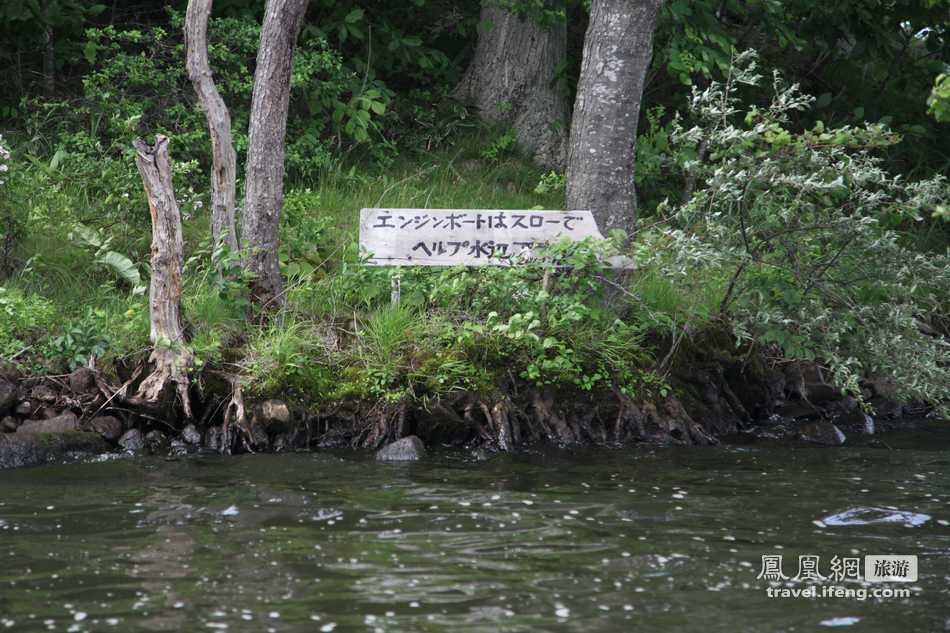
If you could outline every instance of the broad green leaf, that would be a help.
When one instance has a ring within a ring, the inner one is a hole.
[[[140,273],[132,261],[126,256],[115,251],[108,251],[97,260],[112,269],[116,274],[130,284],[134,288],[142,285],[142,281]]]

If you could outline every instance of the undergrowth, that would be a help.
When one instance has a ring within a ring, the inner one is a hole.
[[[384,165],[344,160],[287,187],[279,256],[287,287],[285,307],[275,315],[254,313],[236,254],[211,248],[201,195],[185,222],[184,320],[198,370],[213,369],[241,375],[250,395],[285,397],[311,407],[348,398],[423,405],[461,393],[492,396],[520,384],[588,392],[620,392],[633,399],[667,394],[667,373],[678,345],[707,329],[731,329],[736,347],[780,347],[788,357],[813,360],[828,367],[840,387],[860,399],[859,376],[880,371],[899,379],[905,397],[937,403],[948,398],[946,319],[950,273],[945,252],[916,252],[905,247],[924,214],[947,196],[943,178],[913,184],[888,175],[873,154],[898,140],[882,127],[794,130],[788,113],[808,107],[811,101],[775,78],[772,102],[740,113],[732,91],[760,81],[749,58],[740,58],[734,83],[695,92],[689,112],[671,127],[667,171],[676,168],[696,174],[697,192],[686,204],[664,204],[644,219],[636,236],[613,235],[603,243],[552,244],[535,259],[516,267],[393,269],[367,266],[357,244],[359,210],[363,207],[561,209],[564,178],[542,171],[503,147],[498,135],[458,136],[426,155],[408,154]],[[56,373],[81,365],[145,359],[148,348],[147,300],[137,279],[147,279],[148,234],[142,231],[144,199],[122,202],[133,221],[112,213],[54,164],[14,157],[0,194],[0,210],[17,220],[17,248],[4,254],[15,270],[0,288],[0,357],[25,372]],[[634,263],[633,270],[611,270],[606,258],[623,253]],[[713,151],[702,161],[684,147],[703,138]],[[397,274],[402,288],[399,306],[391,305],[391,286]]]

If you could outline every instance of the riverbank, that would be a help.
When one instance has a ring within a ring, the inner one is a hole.
[[[122,452],[174,457],[193,453],[226,454],[331,449],[377,450],[404,437],[420,437],[419,446],[456,446],[479,456],[546,446],[572,448],[595,446],[614,447],[639,444],[687,446],[759,441],[840,446],[856,435],[876,435],[928,412],[925,405],[903,405],[891,399],[894,390],[881,380],[862,381],[865,405],[823,381],[818,365],[795,362],[770,367],[763,356],[723,362],[723,355],[692,356],[690,364],[680,364],[670,373],[671,394],[640,401],[620,393],[588,392],[542,389],[514,381],[507,392],[492,398],[467,392],[425,403],[342,400],[311,409],[276,398],[245,398],[235,382],[217,380],[217,388],[230,384],[230,389],[215,392],[212,381],[199,382],[192,395],[195,419],[183,419],[171,400],[159,407],[133,396],[141,371],[119,386],[114,378],[84,367],[59,376],[25,377],[8,372],[0,380],[0,469],[65,461],[73,456]],[[420,451],[412,450],[398,458],[417,459]]]
[[[665,209],[646,217],[632,242],[617,234],[602,243],[555,244],[521,267],[392,268],[368,266],[356,240],[360,207],[562,209],[564,184],[514,154],[487,158],[484,139],[461,137],[437,151],[380,167],[359,165],[326,173],[312,183],[288,186],[281,226],[280,265],[287,286],[280,306],[255,307],[237,254],[210,247],[208,218],[200,195],[180,194],[185,221],[182,316],[189,355],[193,419],[186,419],[174,398],[145,403],[137,389],[150,370],[149,310],[144,285],[150,230],[141,194],[122,203],[122,223],[98,228],[81,209],[105,210],[88,188],[31,165],[17,175],[7,201],[29,217],[12,253],[14,265],[0,288],[0,372],[11,386],[1,416],[7,436],[24,434],[21,427],[96,432],[113,448],[130,432],[125,445],[139,451],[148,443],[158,450],[232,452],[345,446],[373,450],[402,436],[417,435],[430,445],[446,444],[505,451],[535,445],[711,444],[727,436],[817,437],[830,444],[866,428],[865,406],[877,422],[902,416],[905,402],[915,417],[946,404],[948,332],[945,303],[950,271],[942,255],[902,249],[913,237],[884,233],[893,261],[869,272],[866,252],[849,247],[791,271],[778,261],[751,259],[743,249],[721,242],[724,228],[693,224]],[[636,267],[619,274],[603,265],[606,256],[627,256]],[[398,306],[391,301],[394,281],[401,289]]]

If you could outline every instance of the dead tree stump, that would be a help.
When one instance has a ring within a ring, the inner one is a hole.
[[[193,356],[186,344],[181,319],[180,303],[182,290],[183,243],[180,211],[174,195],[167,137],[158,134],[154,146],[150,147],[140,138],[133,144],[137,152],[136,163],[143,182],[150,210],[152,226],[150,304],[150,339],[153,345],[150,361],[154,366],[153,371],[139,387],[139,396],[150,402],[159,402],[169,387],[174,387],[180,399],[186,418],[193,417],[188,393],[189,383],[188,373],[192,366]]]

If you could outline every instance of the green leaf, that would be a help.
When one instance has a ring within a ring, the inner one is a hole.
[[[84,59],[91,65],[95,64],[97,56],[98,49],[98,45],[95,41],[89,40],[91,41],[87,41],[83,48]]]
[[[77,224],[69,235],[72,240],[81,242],[85,245],[97,249],[101,248],[104,242],[98,232],[82,224]]]
[[[124,255],[115,251],[108,251],[98,259],[100,263],[109,267],[119,276],[135,288],[142,285],[142,281],[141,276],[138,270],[130,259]]]
[[[50,170],[57,170],[62,161],[67,155],[64,149],[60,148],[54,154],[52,158],[49,166]]]

